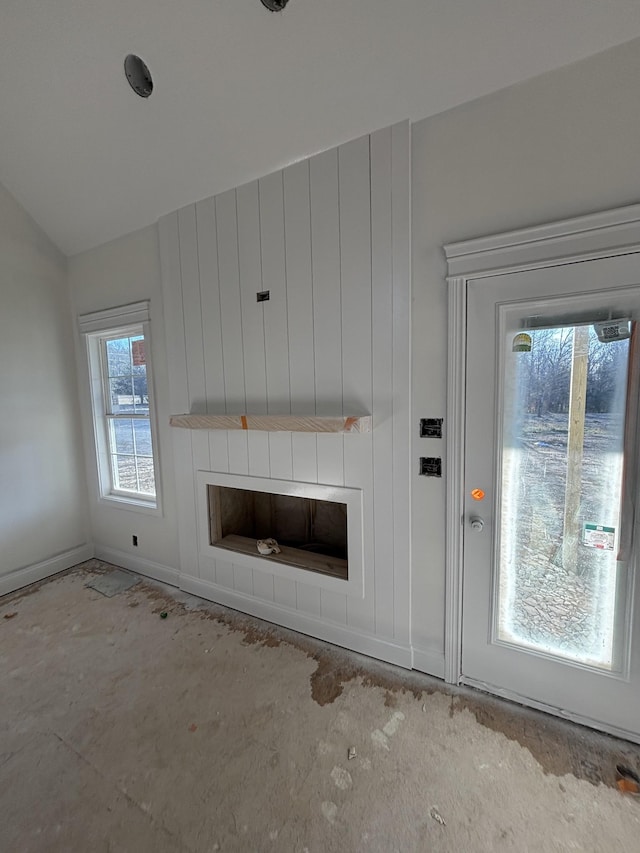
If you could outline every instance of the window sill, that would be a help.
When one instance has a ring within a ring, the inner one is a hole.
[[[152,516],[160,517],[163,515],[159,500],[154,501],[150,501],[117,495],[102,495],[98,498],[100,504],[114,508],[133,511]]]

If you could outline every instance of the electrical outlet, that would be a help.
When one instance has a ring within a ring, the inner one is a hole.
[[[132,538],[132,544],[134,547],[138,547],[138,537],[137,535],[133,535]]]
[[[442,438],[442,430],[443,418],[420,418],[420,430],[419,435],[422,437]]]
[[[257,292],[256,294],[257,302],[260,302],[269,301],[270,297],[270,291],[266,290],[268,291]]]
[[[420,461],[419,474],[423,476],[436,477],[442,477],[442,465],[440,457],[420,457]]]

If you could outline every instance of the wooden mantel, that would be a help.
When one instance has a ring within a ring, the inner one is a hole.
[[[228,430],[255,430],[271,432],[351,433],[368,433],[372,431],[372,416],[319,416],[281,415],[221,415],[199,414],[183,414],[170,416],[170,426],[189,429]]]

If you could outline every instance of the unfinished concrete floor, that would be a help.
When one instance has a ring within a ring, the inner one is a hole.
[[[92,561],[48,581],[0,599],[0,849],[1,853],[100,851],[211,853],[215,851],[384,851],[453,851],[463,853],[478,851],[640,851],[640,802],[619,792],[614,786],[616,762],[640,770],[639,748],[467,690],[450,690],[436,680],[398,670],[254,620],[145,580],[110,599],[85,585],[95,576],[113,571],[107,564]]]

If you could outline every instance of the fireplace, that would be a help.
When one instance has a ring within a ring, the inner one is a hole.
[[[256,554],[257,541],[276,540],[278,550],[269,555],[271,561],[282,563],[348,580],[347,515],[347,504],[311,498],[245,489],[230,488],[218,485],[208,485],[209,522],[210,543],[232,551],[248,554]]]
[[[260,570],[347,594],[363,595],[362,534],[362,492],[357,489],[201,471],[198,475],[200,552],[204,555]],[[269,554],[259,553],[258,542],[275,539],[279,550]]]

